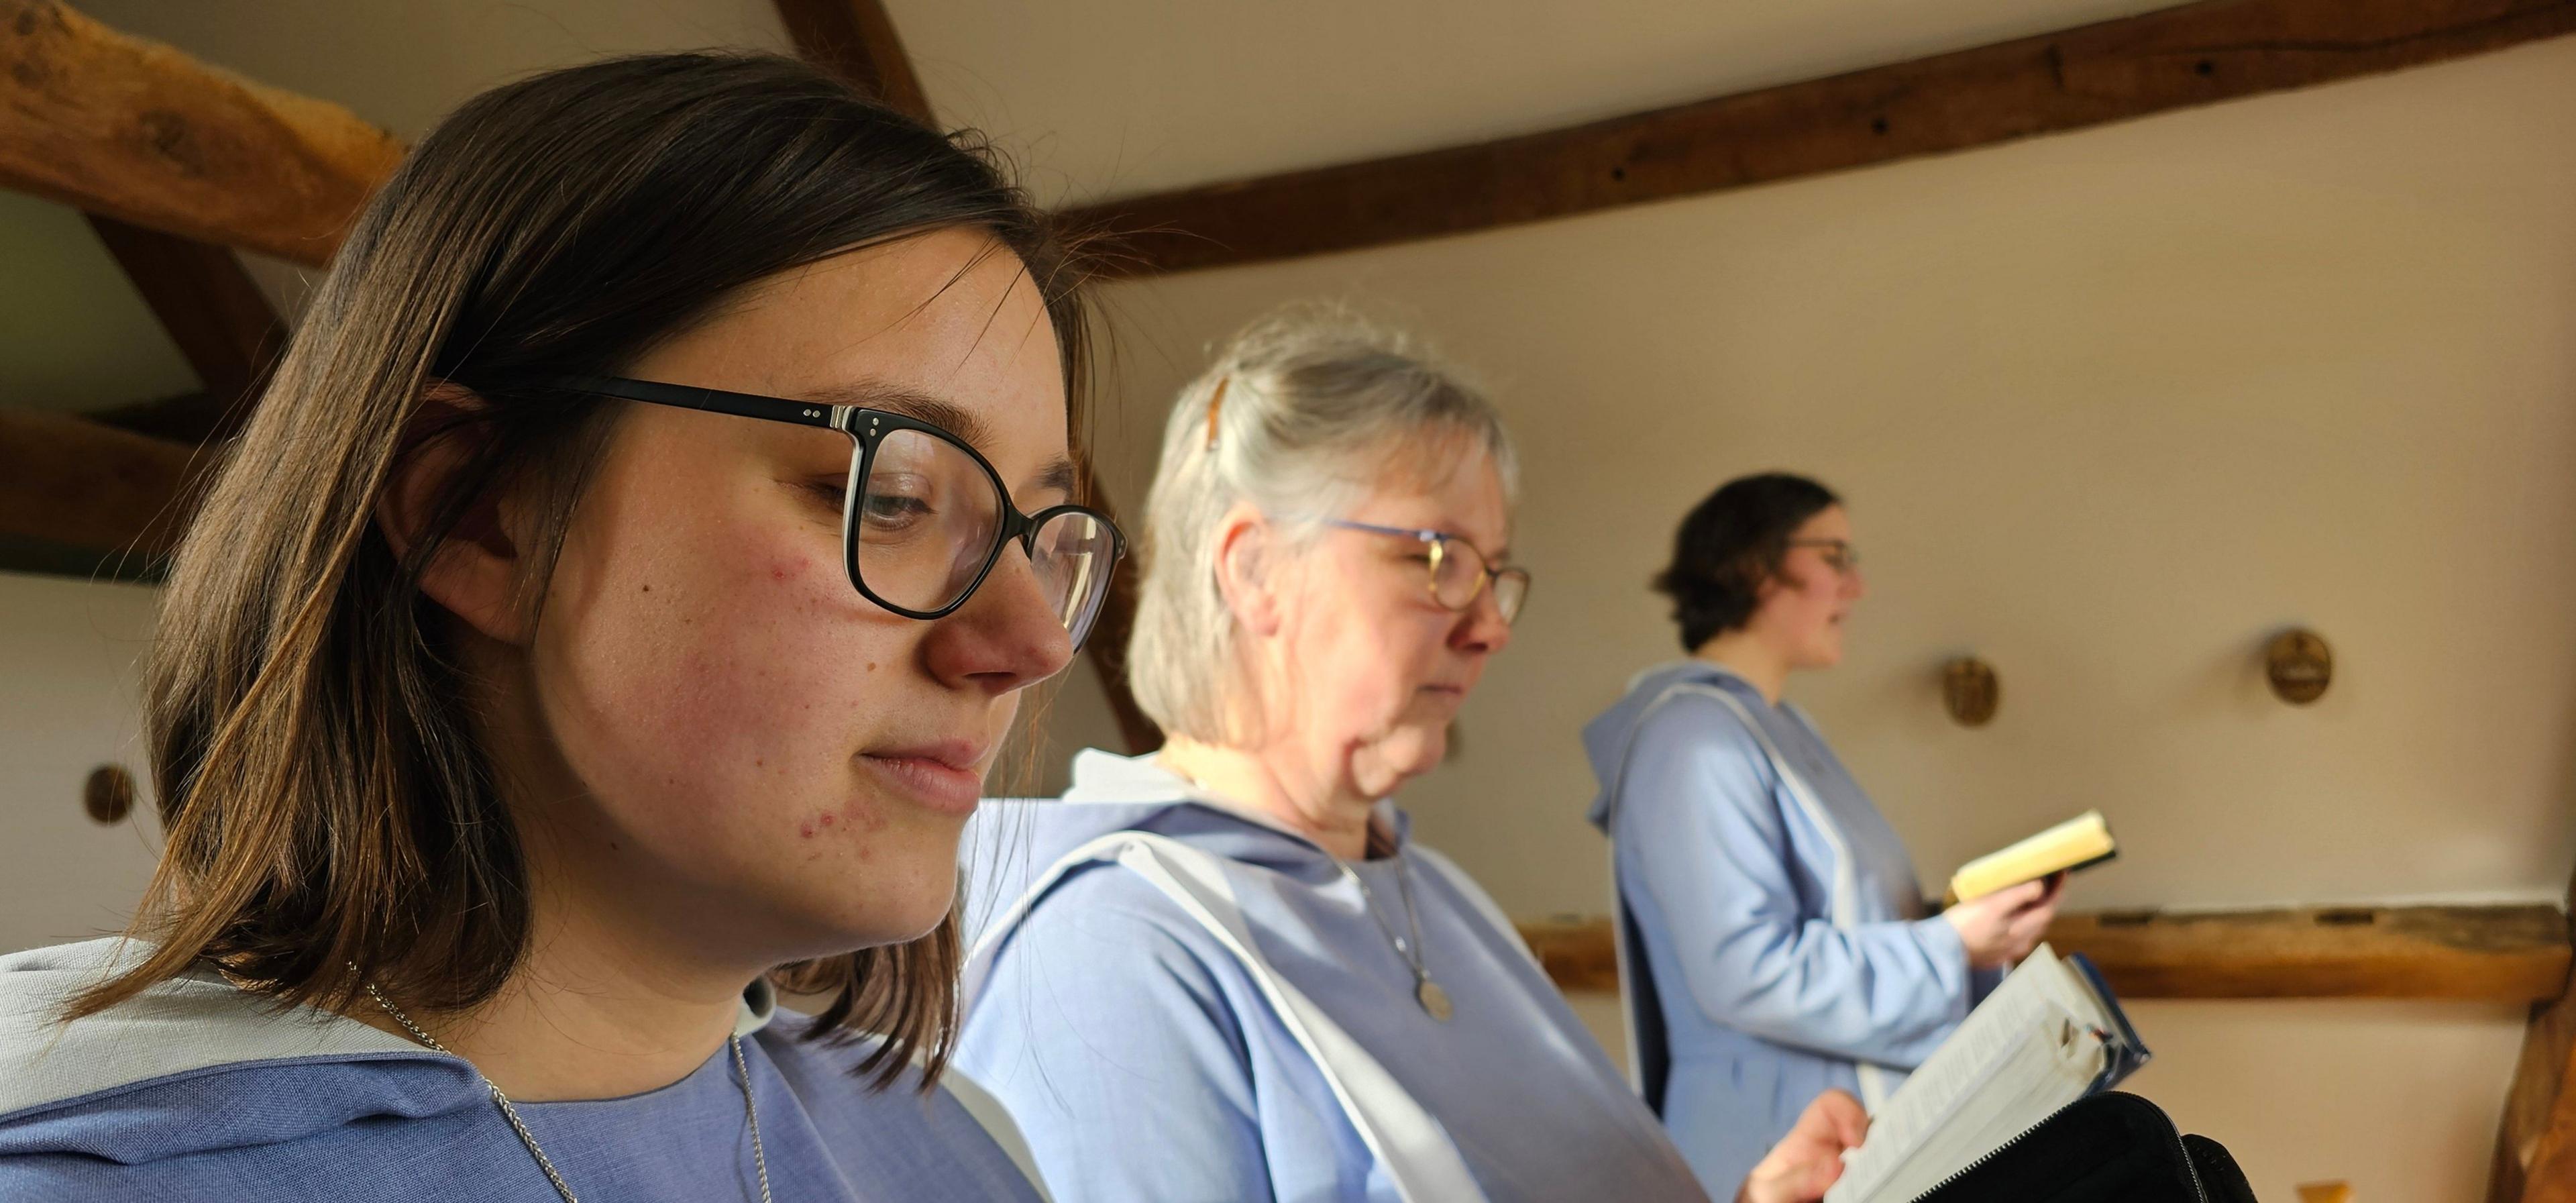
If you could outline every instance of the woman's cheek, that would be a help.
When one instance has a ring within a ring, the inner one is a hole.
[[[605,675],[622,685],[621,717],[643,741],[627,750],[638,762],[659,764],[665,786],[677,785],[701,803],[732,803],[751,795],[807,794],[826,783],[800,780],[844,762],[859,734],[853,723],[863,687],[855,681],[877,666],[857,632],[834,636],[827,586],[841,580],[839,572],[820,573],[811,556],[790,553],[750,558],[727,572],[694,582],[638,580],[633,592],[633,638]]]

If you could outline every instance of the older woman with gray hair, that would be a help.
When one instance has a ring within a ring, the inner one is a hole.
[[[1138,701],[1169,735],[1160,753],[1140,759],[1083,751],[1064,800],[988,806],[970,864],[999,902],[977,925],[958,1064],[1010,1107],[1058,1200],[1629,1200],[1705,1198],[1689,1168],[1480,888],[1446,858],[1414,842],[1392,794],[1442,761],[1451,722],[1491,657],[1505,647],[1530,579],[1507,559],[1517,467],[1510,439],[1489,403],[1392,337],[1336,313],[1290,313],[1243,332],[1174,405],[1146,511],[1143,589],[1129,663]],[[1865,1121],[1849,1095],[1827,1095],[1745,1186],[1747,1199],[1818,1198]]]

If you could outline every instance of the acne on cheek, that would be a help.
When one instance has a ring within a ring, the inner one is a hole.
[[[837,829],[871,835],[886,830],[889,821],[864,801],[855,801],[837,811],[824,811],[802,821],[799,826],[800,838],[812,839]],[[861,858],[866,859],[868,854],[864,842],[860,849]]]

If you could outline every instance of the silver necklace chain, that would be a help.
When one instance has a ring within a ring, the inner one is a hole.
[[[539,1144],[506,1094],[477,1068],[477,1072],[500,1111],[564,1203],[578,1203],[577,1197]],[[739,1034],[727,1037],[744,1097],[759,1182],[761,1203],[773,1203],[753,1092]],[[458,1056],[417,1025],[371,983],[363,983],[364,991],[381,1009],[419,1043],[436,1052],[453,1057]]]
[[[1336,857],[1336,862],[1361,890],[1365,910],[1406,962],[1414,977],[1416,1000],[1432,1018],[1444,1023],[1450,1018],[1452,1007],[1446,993],[1432,978],[1427,969],[1418,914],[1410,881],[1409,865],[1398,848],[1392,856],[1410,938],[1396,932],[1380,912],[1368,883],[1353,865]]]

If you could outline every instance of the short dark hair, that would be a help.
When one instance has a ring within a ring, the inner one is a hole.
[[[1813,516],[1840,503],[1841,498],[1823,485],[1806,477],[1777,472],[1746,476],[1727,482],[1697,505],[1685,518],[1676,533],[1672,561],[1653,581],[1653,588],[1673,598],[1673,613],[1685,650],[1695,650],[1715,636],[1746,624],[1758,603],[1760,587],[1779,572],[1794,532]]]
[[[68,1015],[94,1014],[206,959],[279,1002],[347,1007],[367,982],[433,1010],[465,1009],[491,998],[523,960],[530,937],[529,883],[518,832],[459,698],[470,696],[419,573],[478,495],[523,484],[538,492],[553,548],[617,408],[546,384],[563,375],[610,375],[768,276],[853,249],[939,229],[980,229],[1035,282],[1059,342],[1078,454],[1087,339],[1079,270],[1041,214],[972,138],[936,132],[805,63],[764,55],[672,54],[606,60],[535,76],[476,97],[424,138],[356,222],[175,558],[146,684],[147,729],[167,847],[133,929],[158,941],[142,963],[72,1000]],[[862,1031],[886,1038],[856,1068],[884,1086],[920,1054],[928,1088],[956,1034],[960,938],[955,913],[924,938],[780,967],[785,985],[830,997],[810,1034],[827,1040]],[[467,387],[483,402],[449,429],[469,450],[414,550],[399,557],[371,516],[436,382]],[[541,586],[552,564],[542,554],[529,579]]]

